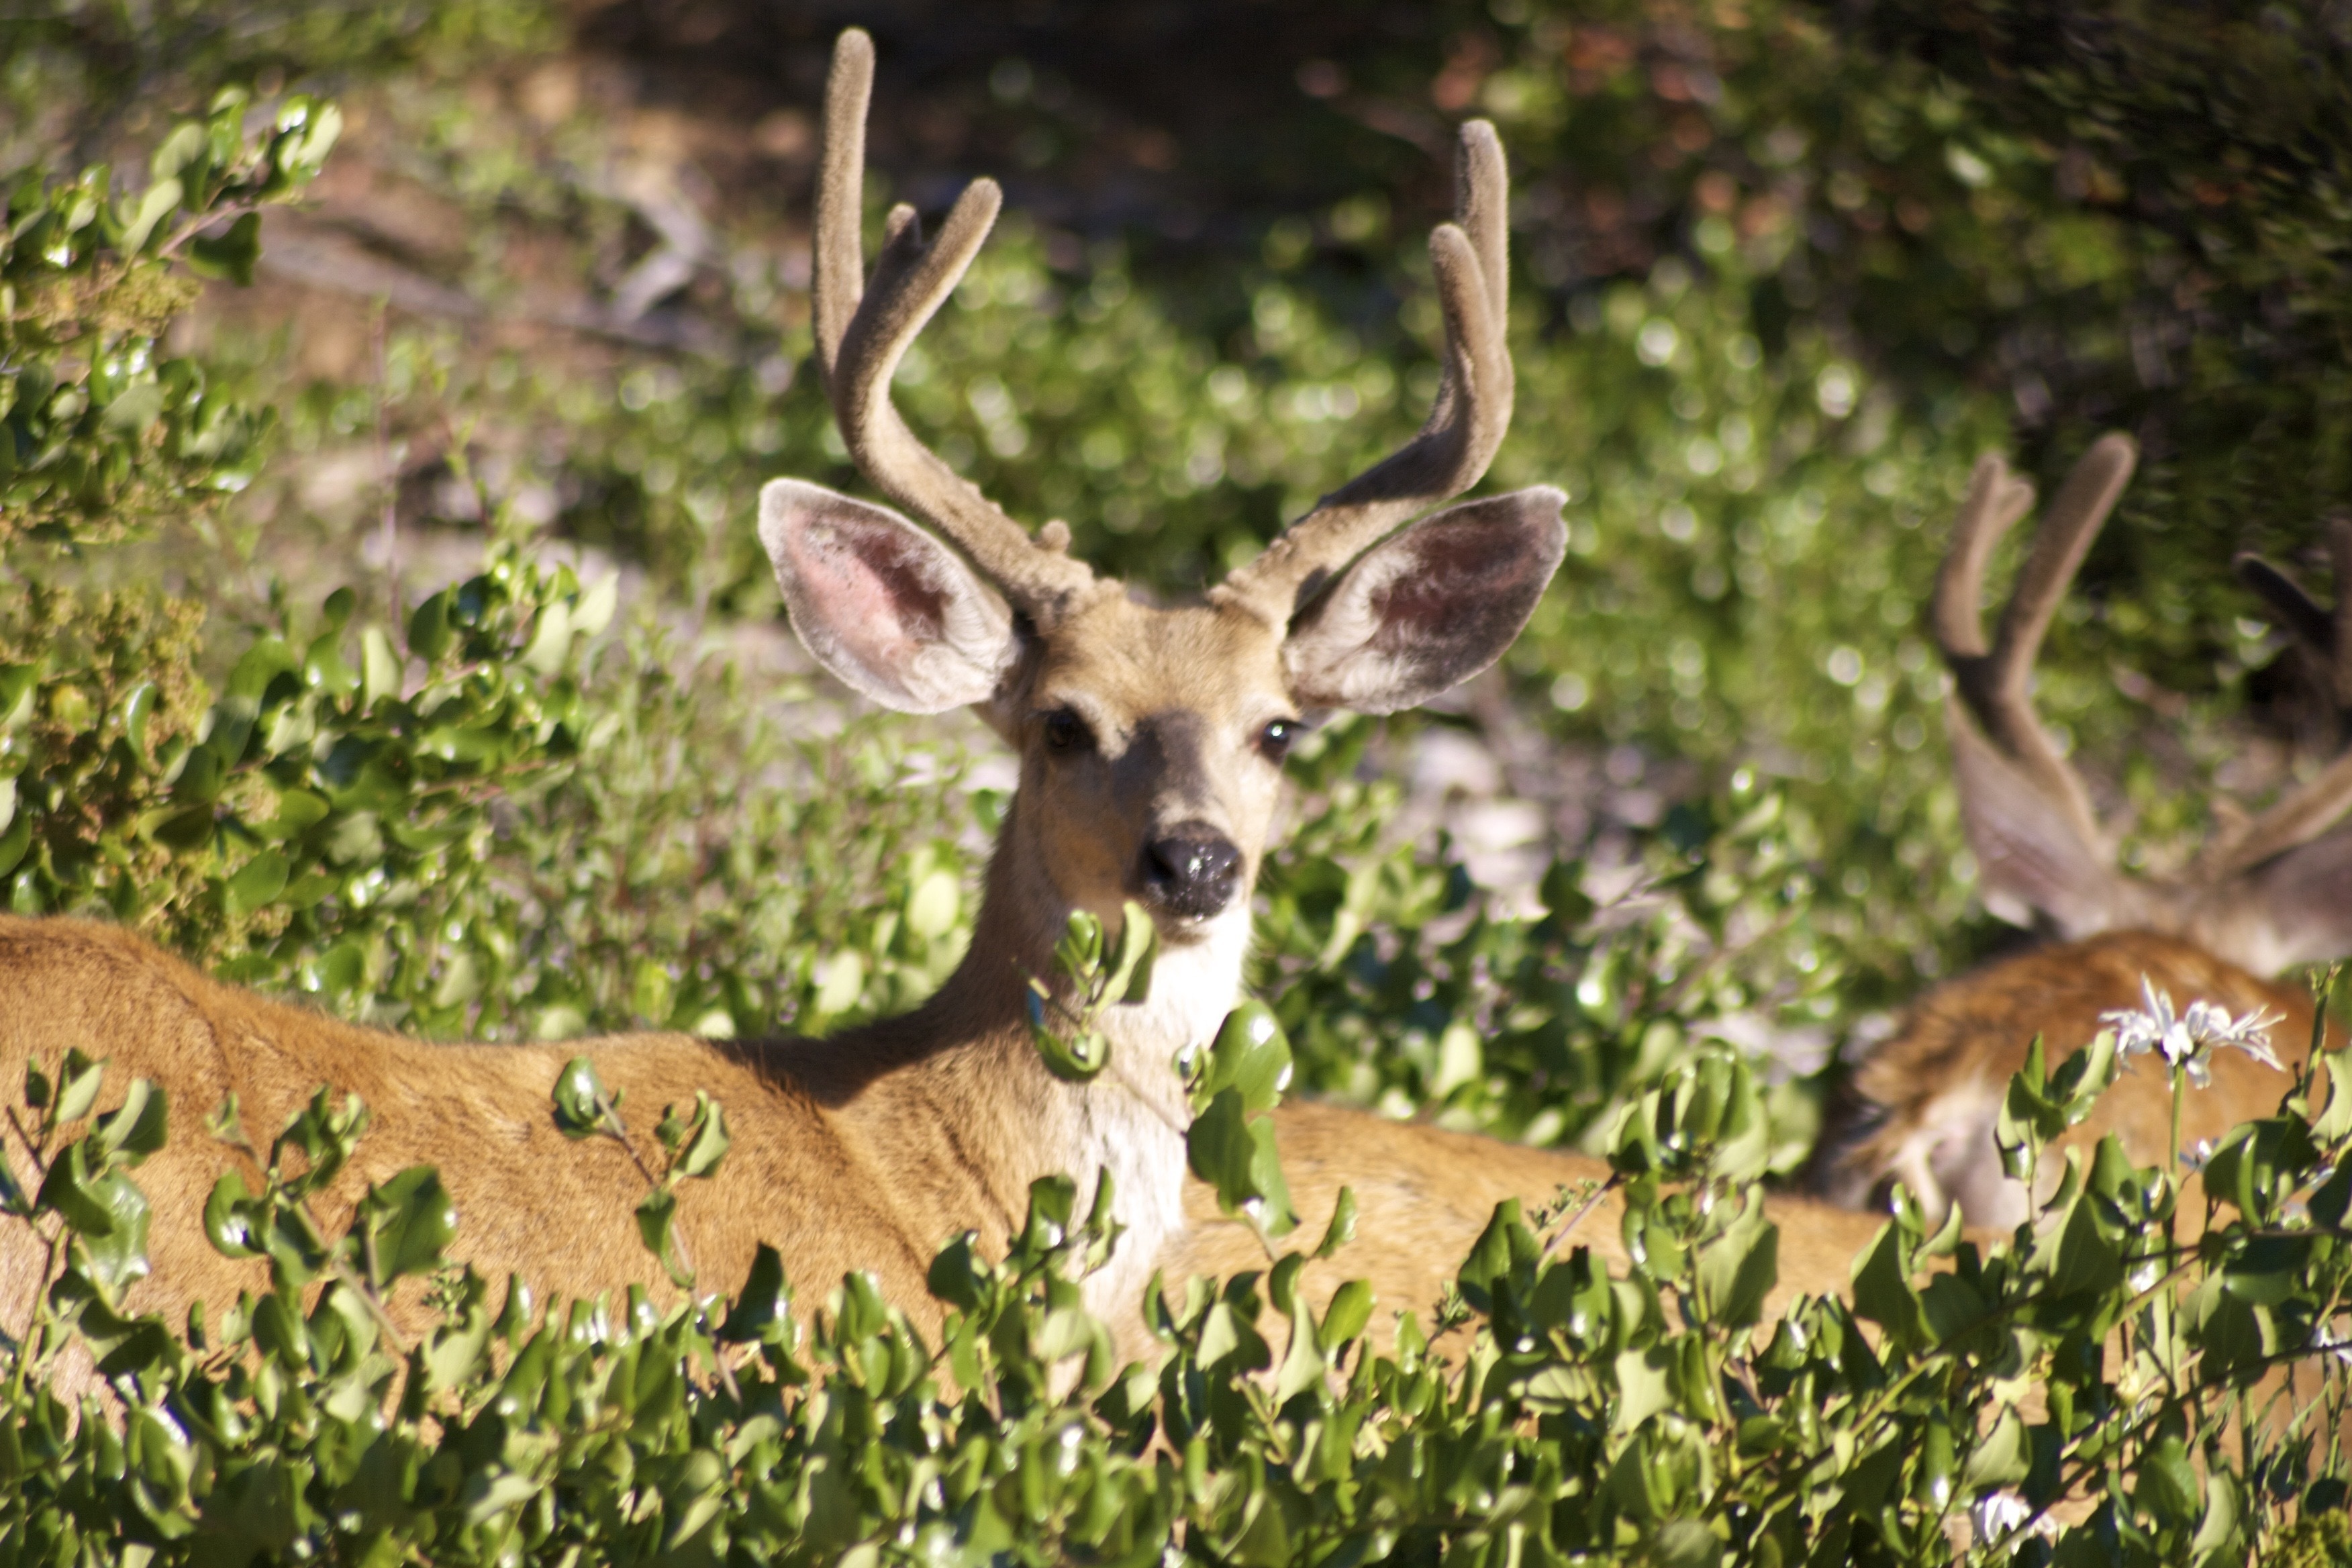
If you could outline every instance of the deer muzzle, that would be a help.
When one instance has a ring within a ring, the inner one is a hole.
[[[1184,824],[1149,843],[1142,853],[1139,881],[1144,900],[1155,913],[1203,921],[1221,913],[1232,900],[1241,882],[1243,858],[1240,849],[1221,833],[1203,824]]]

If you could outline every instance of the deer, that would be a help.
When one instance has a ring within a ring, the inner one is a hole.
[[[988,862],[973,939],[960,966],[917,1011],[821,1039],[720,1040],[659,1032],[547,1044],[428,1042],[356,1026],[213,980],[128,931],[77,919],[0,917],[0,1077],[79,1048],[163,1089],[182,1125],[139,1173],[154,1209],[151,1273],[130,1286],[127,1308],[174,1313],[257,1282],[251,1266],[215,1255],[199,1217],[224,1159],[189,1123],[234,1093],[248,1127],[268,1132],[325,1085],[365,1101],[373,1125],[334,1190],[342,1204],[409,1165],[437,1165],[461,1222],[451,1257],[573,1300],[618,1290],[649,1274],[631,1224],[646,1167],[614,1141],[565,1142],[550,1116],[549,1091],[571,1057],[587,1055],[614,1095],[643,1108],[712,1096],[731,1123],[733,1148],[719,1179],[681,1188],[676,1229],[706,1289],[741,1278],[763,1241],[804,1287],[865,1270],[922,1331],[940,1321],[925,1277],[935,1250],[962,1233],[996,1250],[1021,1228],[1034,1181],[1108,1174],[1124,1240],[1085,1293],[1127,1355],[1150,1352],[1138,1305],[1155,1270],[1233,1258],[1233,1233],[1187,1175],[1188,1098],[1171,1062],[1208,1043],[1239,996],[1255,879],[1274,826],[1286,749],[1318,713],[1406,710],[1489,667],[1517,635],[1564,555],[1563,492],[1543,486],[1468,500],[1509,425],[1515,380],[1506,342],[1506,166],[1492,126],[1474,121],[1460,131],[1456,215],[1429,242],[1444,329],[1443,375],[1425,425],[1406,445],[1336,489],[1195,603],[1162,608],[1072,557],[1066,524],[1028,532],[916,437],[891,402],[892,373],[978,253],[1002,202],[992,180],[971,182],[930,239],[910,206],[892,208],[870,277],[859,231],[874,47],[855,28],[839,37],[825,90],[813,242],[815,363],[855,467],[900,510],[790,478],[762,487],[757,521],[792,626],[819,665],[880,707],[920,714],[970,707],[1019,755],[1019,783]],[[1310,1208],[1355,1181],[1368,1234],[1390,1233],[1368,1268],[1392,1306],[1422,1306],[1505,1194],[1541,1201],[1603,1166],[1318,1107],[1295,1107],[1277,1122]],[[1081,1083],[1050,1074],[1034,1044],[1027,1004],[1075,910],[1118,927],[1129,900],[1149,912],[1160,947],[1147,996],[1108,1010],[1108,1068]],[[1791,1281],[1827,1292],[1876,1226],[1866,1218],[1801,1203]],[[40,1278],[40,1250],[16,1228],[0,1244],[0,1326],[23,1323]],[[1593,1223],[1594,1244],[1623,1262],[1613,1223]],[[422,1325],[422,1304],[394,1302],[394,1321]]]
[[[1992,1133],[2006,1085],[2038,1035],[2056,1063],[2111,1026],[2105,1016],[2158,1002],[2264,1016],[2273,1062],[2238,1049],[2214,1052],[2209,1086],[2187,1093],[2179,1134],[2185,1149],[2275,1110],[2315,1037],[2310,992],[2269,977],[2352,951],[2352,830],[2336,826],[2352,802],[2352,753],[2340,755],[2255,815],[2224,804],[2219,829],[2176,878],[2134,875],[2122,868],[2082,777],[2035,712],[2031,673],[2051,620],[2137,462],[2131,437],[2109,433],[2090,446],[2048,505],[1990,643],[1982,624],[1983,582],[1994,547],[2034,506],[2034,489],[1991,455],[1976,465],[1931,595],[1929,628],[1950,674],[1947,724],[1962,820],[1990,909],[2019,924],[2033,919],[2051,940],[1931,989],[1859,1064],[1817,1159],[1817,1186],[1833,1200],[1861,1205],[1899,1180],[1932,1215],[1958,1204],[1971,1225],[2007,1229],[2027,1217],[2032,1195],[2001,1171]],[[2352,689],[2352,522],[2336,521],[2329,538],[2338,582],[2334,611],[2322,608],[2284,572],[2252,554],[2238,557],[2235,570],[2327,674],[2338,702]],[[2173,1097],[2166,1073],[2126,1069],[2064,1142],[2089,1143],[2112,1131],[2137,1163],[2169,1163]]]

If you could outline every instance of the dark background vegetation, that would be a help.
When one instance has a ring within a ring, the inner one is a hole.
[[[646,1023],[718,1035],[825,1028],[918,1003],[957,962],[1009,773],[974,724],[862,713],[791,644],[749,525],[759,482],[786,472],[857,489],[808,368],[807,203],[825,49],[854,21],[879,45],[869,195],[939,210],[977,173],[1008,187],[1001,232],[898,378],[915,426],[1020,517],[1065,517],[1089,559],[1170,595],[1196,591],[1417,426],[1435,382],[1423,235],[1446,211],[1450,127],[1487,114],[1511,151],[1517,418],[1490,481],[1567,489],[1570,558],[1505,665],[1418,716],[1335,722],[1299,748],[1292,828],[1264,878],[1253,983],[1290,1032],[1301,1089],[1446,1125],[1611,1152],[1644,1240],[1624,1281],[1502,1215],[1461,1273],[1464,1379],[1409,1338],[1368,1355],[1364,1315],[1295,1313],[1275,1384],[1253,1275],[1171,1310],[1163,1378],[1104,1366],[1069,1276],[1102,1240],[1057,1187],[1006,1265],[943,1254],[956,1395],[877,1300],[756,1275],[730,1315],[545,1316],[444,1270],[448,1325],[402,1368],[362,1300],[436,1261],[448,1223],[419,1179],[362,1212],[326,1291],[327,1251],[272,1246],[272,1292],[195,1339],[109,1315],[137,1247],[131,1177],[163,1118],[118,1116],[0,1206],[57,1239],[55,1318],[132,1369],[121,1441],[20,1377],[0,1393],[0,1561],[124,1545],[234,1562],[283,1551],[716,1561],[730,1539],[783,1557],[1156,1561],[1174,1539],[1225,1563],[1578,1551],[1647,1563],[1948,1561],[1971,1504],[2112,1482],[2060,1560],[2233,1563],[2303,1511],[2298,1563],[2343,1563],[2342,1486],[2295,1444],[2222,1445],[2232,1394],[2336,1321],[2343,1263],[2307,1226],[2352,1202],[2340,1107],[2220,1157],[2239,1217],[2175,1291],[2124,1267],[2169,1251],[2165,1180],[2103,1156],[2022,1262],[1962,1253],[1928,1288],[1917,1215],[1888,1229],[1841,1302],[1759,1348],[1748,1337],[1771,1235],[1737,1189],[1803,1163],[1839,1059],[1924,985],[2016,938],[1978,909],[1941,742],[1942,676],[1919,612],[1971,462],[1998,449],[2049,489],[2099,431],[2130,430],[2143,466],[2051,634],[2036,698],[2137,870],[2167,873],[2341,742],[2336,702],[2225,570],[2251,546],[2332,594],[2319,521],[2347,504],[2352,5],[2046,4],[727,5],[165,0],[18,7],[0,26],[0,892],[10,909],[121,920],[233,980],[425,1036],[560,1037]],[[292,1205],[356,1132],[321,1104],[297,1131],[320,1167],[238,1203]],[[67,1064],[78,1088],[26,1109],[47,1151],[99,1080]],[[2011,1100],[2038,1140],[2063,1125],[2066,1085]],[[2048,1408],[1983,1425],[2027,1370]],[[699,1369],[726,1355],[746,1380],[721,1399]]]

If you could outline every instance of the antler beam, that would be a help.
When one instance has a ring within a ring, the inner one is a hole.
[[[2352,706],[2352,519],[2336,517],[2328,523],[2327,539],[2336,584],[2334,609],[2323,609],[2291,576],[2256,555],[2241,553],[2234,563],[2240,580],[2263,598],[2280,618],[2287,633],[2310,650],[2325,673],[2328,696],[2340,712]],[[2251,870],[2282,853],[2319,837],[2352,808],[2352,751],[2346,751],[2305,784],[2292,790],[2245,826],[2242,832],[2217,851],[2213,871],[2221,877]]]
[[[1988,650],[1981,622],[1982,579],[1992,552],[2008,530],[2032,507],[2032,485],[2012,477],[1999,456],[1980,459],[1954,526],[1954,536],[1934,589],[1930,624],[1963,704],[1992,745],[2021,768],[2086,846],[2104,848],[2105,841],[2083,784],[2037,719],[2031,698],[2031,670],[2055,609],[2136,465],[2136,447],[2128,437],[2114,433],[2100,438],[2076,465],[2049,509]]]
[[[887,216],[884,240],[870,283],[865,282],[861,238],[865,130],[874,72],[873,45],[865,31],[851,27],[838,38],[826,88],[814,237],[814,300],[818,364],[845,442],[856,466],[877,488],[944,534],[1041,629],[1049,628],[1099,588],[1090,569],[1066,554],[1067,531],[1050,526],[1045,541],[1036,540],[914,436],[890,400],[890,381],[908,348],[961,279],[993,224],[1003,198],[993,180],[976,179],[955,202],[936,240],[927,245],[914,208],[900,203]]]
[[[1284,626],[1331,575],[1405,521],[1471,488],[1484,474],[1510,424],[1515,381],[1506,339],[1507,300],[1507,177],[1500,143],[1491,124],[1478,120],[1462,126],[1456,173],[1457,217],[1432,232],[1430,252],[1446,330],[1444,377],[1424,427],[1405,447],[1331,493],[1210,595],[1213,600],[1243,607],[1274,626]]]

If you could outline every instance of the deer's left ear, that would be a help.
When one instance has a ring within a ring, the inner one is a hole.
[[[1567,497],[1558,489],[1539,487],[1459,505],[1425,518],[1364,553],[1294,622],[1283,652],[1294,697],[1305,706],[1387,714],[1421,703],[1489,667],[1518,635],[1563,557],[1567,535],[1559,515]]]

